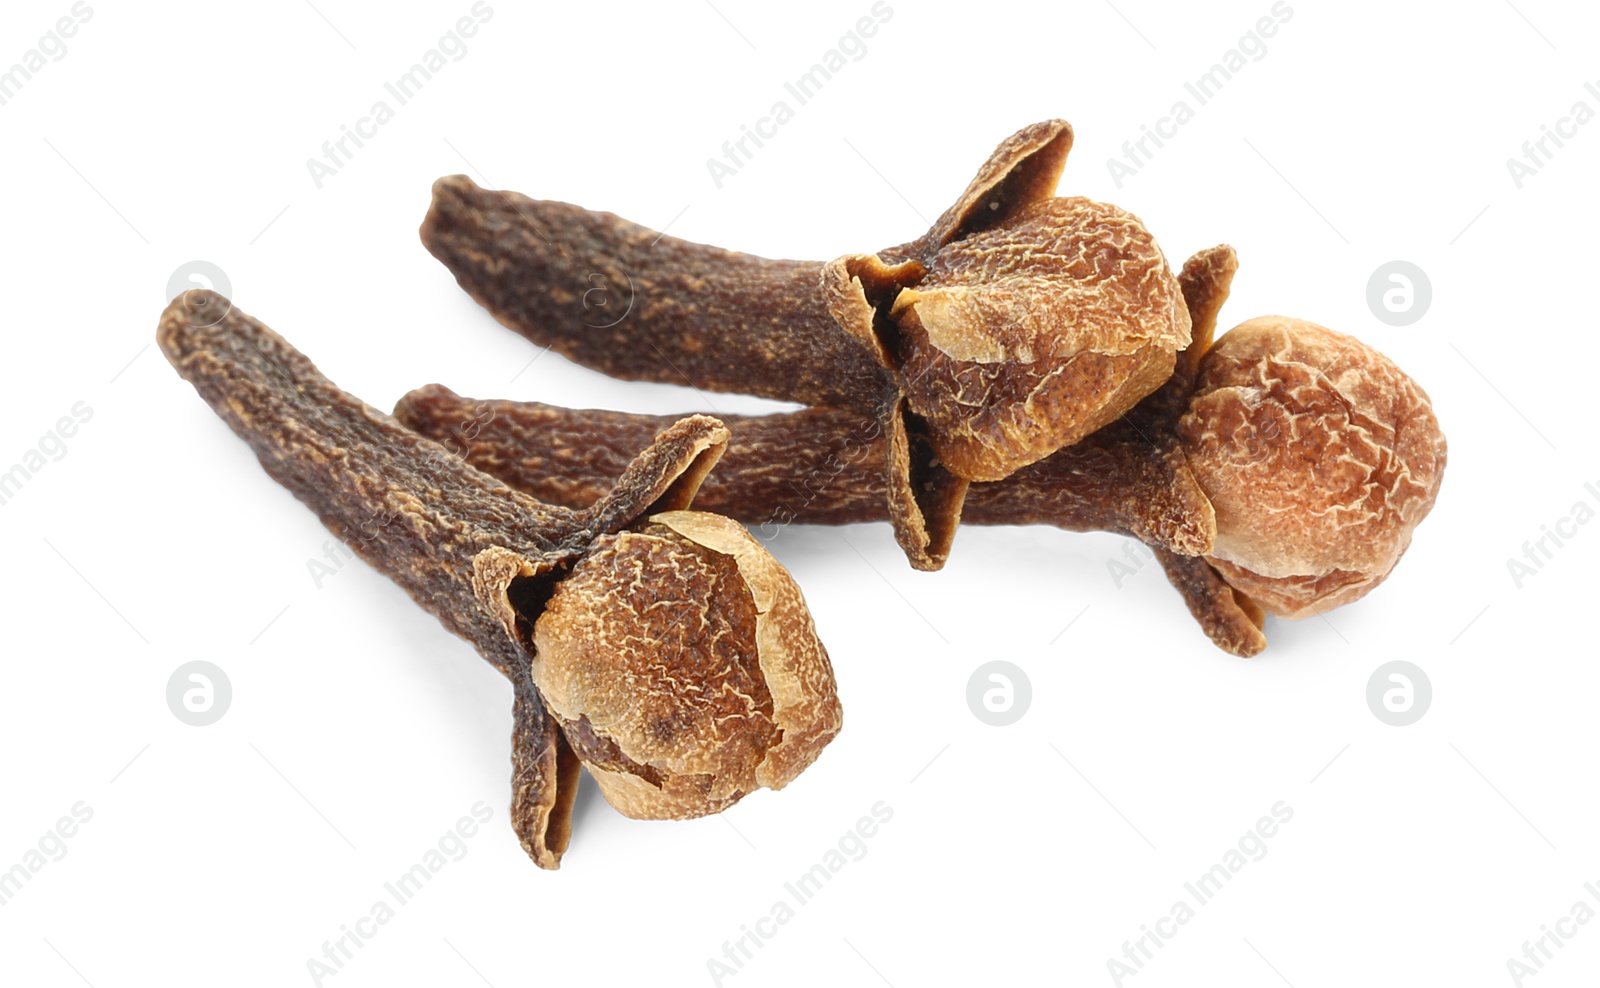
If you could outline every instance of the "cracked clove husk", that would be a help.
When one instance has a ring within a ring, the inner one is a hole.
[[[969,483],[1000,480],[1111,423],[1171,377],[1177,352],[1190,342],[1190,320],[1181,291],[1158,246],[1138,218],[1113,205],[1053,194],[1073,141],[1069,124],[1054,119],[1026,127],[1000,144],[958,200],[918,239],[873,253],[846,254],[829,262],[771,260],[671,238],[607,213],[480,188],[463,175],[439,179],[421,234],[425,246],[452,271],[460,285],[508,327],[587,366],[620,378],[676,383],[841,409],[877,419],[885,439],[883,496],[898,539],[916,568],[936,569],[944,562]]]
[[[509,678],[514,689],[512,822],[525,850],[540,867],[556,868],[567,846],[580,764],[600,778],[604,794],[629,816],[662,820],[715,813],[758,787],[782,788],[812,762],[840,728],[841,716],[830,663],[793,579],[741,527],[719,516],[686,509],[729,438],[721,422],[701,415],[666,424],[613,474],[616,482],[579,510],[545,503],[517,491],[337,388],[299,351],[217,294],[196,289],[176,299],[162,316],[157,341],[170,362],[257,455],[267,472],[315,512],[325,525]]]
[[[1423,392],[1388,360],[1357,341],[1296,320],[1251,320],[1211,343],[1237,264],[1235,252],[1225,245],[1197,253],[1179,275],[1192,320],[1195,342],[1177,356],[1173,377],[1119,421],[1003,480],[971,485],[961,520],[977,524],[1048,524],[1074,531],[1107,530],[1148,543],[1203,630],[1222,650],[1247,657],[1264,649],[1264,613],[1298,617],[1357,599],[1386,578],[1436,495],[1444,461],[1444,441]],[[767,537],[789,522],[835,524],[887,520],[881,486],[887,446],[877,420],[846,410],[808,409],[788,414],[725,418],[734,435],[719,469],[701,488],[701,505],[748,522]],[[406,395],[395,409],[398,420],[430,436],[460,431],[467,421],[480,421],[462,454],[484,470],[557,503],[583,506],[602,494],[604,479],[631,446],[666,420],[607,411],[575,411],[534,403],[471,401],[434,384]]]

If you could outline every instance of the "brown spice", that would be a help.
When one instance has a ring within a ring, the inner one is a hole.
[[[766,259],[666,237],[606,213],[479,188],[463,175],[438,180],[421,238],[468,292],[512,329],[585,365],[622,378],[680,383],[841,409],[877,419],[886,443],[884,493],[899,539],[915,567],[933,570],[944,561],[969,482],[999,480],[1108,424],[1166,381],[1190,335],[1189,315],[1168,264],[1140,220],[1116,207],[1080,198],[1051,198],[1072,143],[1072,129],[1059,119],[1026,127],[999,146],[960,198],[922,238],[872,254],[849,254],[826,263]]]
[[[661,819],[715,812],[760,784],[779,789],[809,764],[839,729],[840,714],[830,666],[793,580],[741,529],[721,517],[685,510],[729,436],[718,420],[696,415],[668,425],[616,472],[621,478],[580,510],[550,505],[514,490],[336,387],[290,344],[213,292],[190,291],[173,302],[162,317],[157,339],[169,360],[258,456],[266,471],[311,508],[329,529],[504,673],[514,686],[512,823],[532,860],[553,869],[567,846],[579,764],[587,760],[598,777],[631,759],[639,794],[619,807],[632,815]],[[562,699],[609,715],[575,727],[541,692],[558,684],[551,669],[591,675],[582,690],[563,683]],[[723,632],[714,642],[691,633],[662,640],[646,605],[665,606]],[[660,736],[662,724],[671,724],[687,754],[660,764],[633,746],[640,730]],[[596,703],[594,696],[652,698],[649,716]],[[701,684],[739,682],[743,691],[722,690],[720,706],[701,703]],[[706,792],[699,802],[678,792],[697,786]],[[731,716],[740,709],[759,731]]]
[[[1359,599],[1388,577],[1436,500],[1447,459],[1447,446],[1426,392],[1389,359],[1357,340],[1302,320],[1272,316],[1251,319],[1231,330],[1206,354],[1189,406],[1178,425],[1188,464],[1216,510],[1217,539],[1206,557],[1224,578],[1269,612],[1292,618],[1311,616]]]
[[[1233,248],[1221,245],[1191,257],[1179,277],[1192,320],[1194,343],[1177,356],[1172,378],[1120,420],[999,482],[971,484],[961,519],[976,524],[1050,524],[1073,531],[1114,531],[1149,543],[1170,579],[1212,642],[1234,655],[1253,655],[1264,649],[1264,610],[1298,617],[1357,598],[1386,577],[1437,493],[1445,445],[1422,390],[1379,354],[1351,339],[1290,320],[1253,320],[1211,343],[1237,264]],[[755,524],[763,536],[790,522],[838,524],[886,519],[882,467],[891,451],[876,420],[845,410],[809,409],[786,415],[726,418],[734,435],[719,469],[701,489],[700,505]],[[561,504],[580,505],[593,501],[627,450],[666,419],[511,402],[472,403],[435,384],[405,395],[395,410],[398,420],[430,436],[457,430],[471,407],[492,408],[493,421],[463,451],[471,462],[519,487]],[[1296,470],[1282,466],[1303,457],[1309,442],[1323,452]],[[1342,416],[1337,409],[1352,399],[1354,412]],[[1352,459],[1362,464],[1356,477],[1347,476]]]

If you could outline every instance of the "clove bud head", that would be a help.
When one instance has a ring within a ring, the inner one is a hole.
[[[891,313],[901,337],[901,377],[912,410],[926,420],[937,456],[956,474],[976,481],[997,481],[1116,420],[1173,373],[1176,351],[1190,343],[1191,323],[1181,290],[1156,242],[1138,218],[1113,205],[1072,197],[1045,199],[1021,207],[1003,223],[944,245],[928,260],[926,277],[897,296]]]
[[[1203,357],[1196,389],[1179,427],[1188,465],[1215,508],[1217,535],[1208,559],[1223,578],[1267,611],[1290,619],[1312,616],[1361,598],[1385,579],[1410,544],[1413,531],[1433,507],[1446,462],[1447,446],[1427,394],[1389,359],[1355,339],[1303,320],[1271,315],[1249,320],[1224,335]]]
[[[819,640],[800,591],[789,573],[740,525],[724,517],[696,511],[671,511],[653,515],[638,529],[601,536],[554,591],[534,629],[533,679],[573,750],[595,778],[606,799],[623,814],[638,819],[684,819],[720,812],[757,788],[781,789],[812,763],[842,727],[842,712],[828,655]]]

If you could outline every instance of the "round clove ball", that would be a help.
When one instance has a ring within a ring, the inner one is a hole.
[[[842,713],[830,664],[794,579],[742,526],[718,514],[673,510],[652,516],[641,529],[602,536],[556,587],[534,630],[533,679],[573,750],[596,779],[605,798],[625,816],[642,819],[683,819],[721,812],[758,787],[781,789],[812,763],[842,727]]]
[[[1079,197],[1044,199],[1021,208],[1005,223],[945,244],[928,260],[926,276],[896,297],[891,314],[901,336],[901,379],[912,410],[927,421],[935,451],[949,470],[972,481],[996,481],[1092,433],[1119,417],[1173,374],[1176,352],[1190,343],[1191,322],[1182,291],[1153,237],[1138,218],[1115,206]]]
[[[1280,316],[1252,318],[1224,335],[1203,357],[1196,389],[1179,426],[1188,465],[1215,508],[1217,535],[1209,560],[1224,579],[1267,611],[1290,619],[1315,615],[1361,598],[1385,579],[1409,545],[1414,530],[1434,504],[1446,462],[1446,444],[1427,394],[1389,359],[1355,339],[1306,321]]]

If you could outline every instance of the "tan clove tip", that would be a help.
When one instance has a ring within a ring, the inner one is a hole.
[[[999,144],[958,200],[908,252],[920,262],[920,274],[895,298],[887,314],[897,327],[900,381],[911,410],[923,421],[937,457],[947,470],[970,481],[998,481],[1113,422],[1172,375],[1176,352],[1190,343],[1191,323],[1180,288],[1153,237],[1138,218],[1117,207],[1080,197],[1053,197],[1074,140],[1069,123],[1054,118],[1023,128]]]
[[[1223,336],[1203,358],[1197,388],[1179,427],[1189,467],[1216,509],[1217,537],[1209,559],[1225,580],[1268,611],[1289,618],[1308,617],[1361,598],[1385,579],[1409,545],[1413,532],[1435,502],[1446,462],[1447,446],[1427,394],[1389,359],[1355,339],[1303,320],[1271,315],[1246,321]]]
[[[1057,198],[1021,208],[1005,226],[977,233],[942,248],[917,286],[901,293],[893,313],[903,338],[901,371],[911,408],[928,422],[935,449],[951,471],[973,480],[997,481],[1114,421],[1172,374],[1176,352],[1190,342],[1191,323],[1180,287],[1151,236],[1137,218],[1116,207],[1080,198]]]
[[[830,663],[794,580],[742,526],[716,514],[670,510],[654,516],[639,530],[601,536],[554,591],[534,630],[533,679],[576,754],[595,777],[606,799],[627,816],[643,819],[683,819],[721,812],[758,787],[781,789],[812,763],[841,727],[842,713]]]

